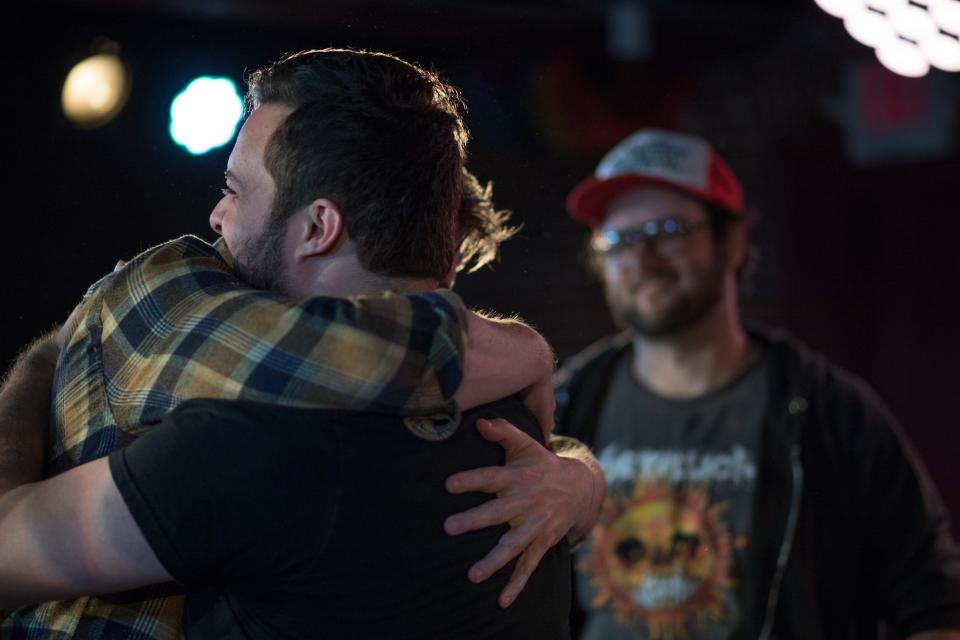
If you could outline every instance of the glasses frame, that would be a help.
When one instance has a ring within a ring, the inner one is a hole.
[[[705,220],[691,222],[675,217],[666,217],[653,220],[649,220],[638,226],[624,229],[600,229],[592,236],[590,244],[591,248],[596,254],[607,257],[613,257],[631,248],[648,245],[652,248],[665,248],[664,243],[676,243],[676,248],[680,247],[689,236],[709,225],[709,221]]]

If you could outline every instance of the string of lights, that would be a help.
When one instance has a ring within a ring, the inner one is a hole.
[[[906,77],[920,77],[926,75],[932,66],[946,72],[960,72],[960,0],[815,0],[818,6],[829,14],[842,19],[846,31],[858,42],[874,49],[879,62],[893,72]]]

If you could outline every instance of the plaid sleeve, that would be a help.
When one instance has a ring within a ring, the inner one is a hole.
[[[118,425],[153,424],[181,400],[199,397],[238,398],[296,406],[370,411],[409,415],[453,412],[452,397],[461,381],[466,310],[458,296],[446,290],[415,295],[386,295],[348,299],[322,298],[299,300],[244,287],[232,274],[222,256],[201,240],[186,236],[137,257],[99,289],[102,355],[109,404]]]

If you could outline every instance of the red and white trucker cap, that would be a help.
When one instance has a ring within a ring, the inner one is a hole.
[[[594,175],[578,184],[567,197],[567,210],[573,218],[591,227],[599,226],[612,199],[628,189],[648,185],[666,185],[680,190],[698,199],[719,205],[734,215],[742,215],[744,210],[741,184],[729,167],[708,142],[694,136],[657,129],[643,129],[632,134],[612,148],[600,161]]]

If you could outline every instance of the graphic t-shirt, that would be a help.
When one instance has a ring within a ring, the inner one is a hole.
[[[757,471],[756,457],[767,406],[767,365],[762,357],[727,385],[707,395],[691,400],[671,400],[655,395],[634,379],[629,352],[619,362],[600,417],[594,449],[606,476],[607,494],[600,520],[577,557],[578,595],[589,615],[583,636],[586,640],[655,639],[725,640],[734,637],[740,622],[744,563],[748,544]]]

